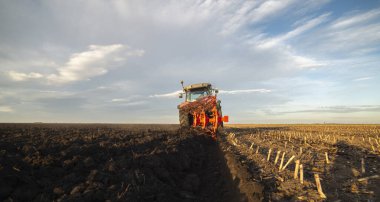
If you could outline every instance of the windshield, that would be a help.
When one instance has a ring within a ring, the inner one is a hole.
[[[200,97],[207,96],[209,94],[208,91],[190,91],[192,92],[187,92],[187,98],[186,96],[187,101],[194,101],[198,98]]]

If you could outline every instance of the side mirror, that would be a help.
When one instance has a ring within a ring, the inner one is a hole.
[[[183,98],[183,94],[181,92],[179,95],[179,98]]]

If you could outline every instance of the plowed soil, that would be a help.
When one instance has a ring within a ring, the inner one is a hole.
[[[64,124],[1,124],[0,129],[0,200],[9,201],[243,201],[260,199],[261,188],[257,185],[242,185],[238,169],[232,157],[224,158],[223,146],[201,132],[193,130],[180,131],[177,125],[136,125]],[[242,189],[253,193],[256,189],[257,195],[248,197]],[[234,171],[230,173],[230,167],[234,167]]]

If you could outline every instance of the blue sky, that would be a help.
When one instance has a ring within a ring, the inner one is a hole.
[[[0,122],[91,122],[114,123],[178,123],[178,113],[176,107],[181,101],[176,92],[181,89],[179,81],[184,80],[185,84],[209,82],[219,89],[224,113],[229,115],[231,123],[380,123],[380,1],[281,0],[233,1],[121,1],[0,1]]]

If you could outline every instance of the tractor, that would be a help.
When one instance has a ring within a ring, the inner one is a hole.
[[[185,94],[185,101],[176,107],[179,109],[179,116],[180,128],[197,128],[201,129],[211,136],[215,141],[217,136],[218,130],[223,126],[223,122],[228,122],[228,116],[222,116],[221,101],[217,99],[218,89],[213,89],[211,83],[202,83],[194,84],[184,87],[183,85],[183,81],[181,81],[183,92],[179,93],[179,98],[183,98]]]

